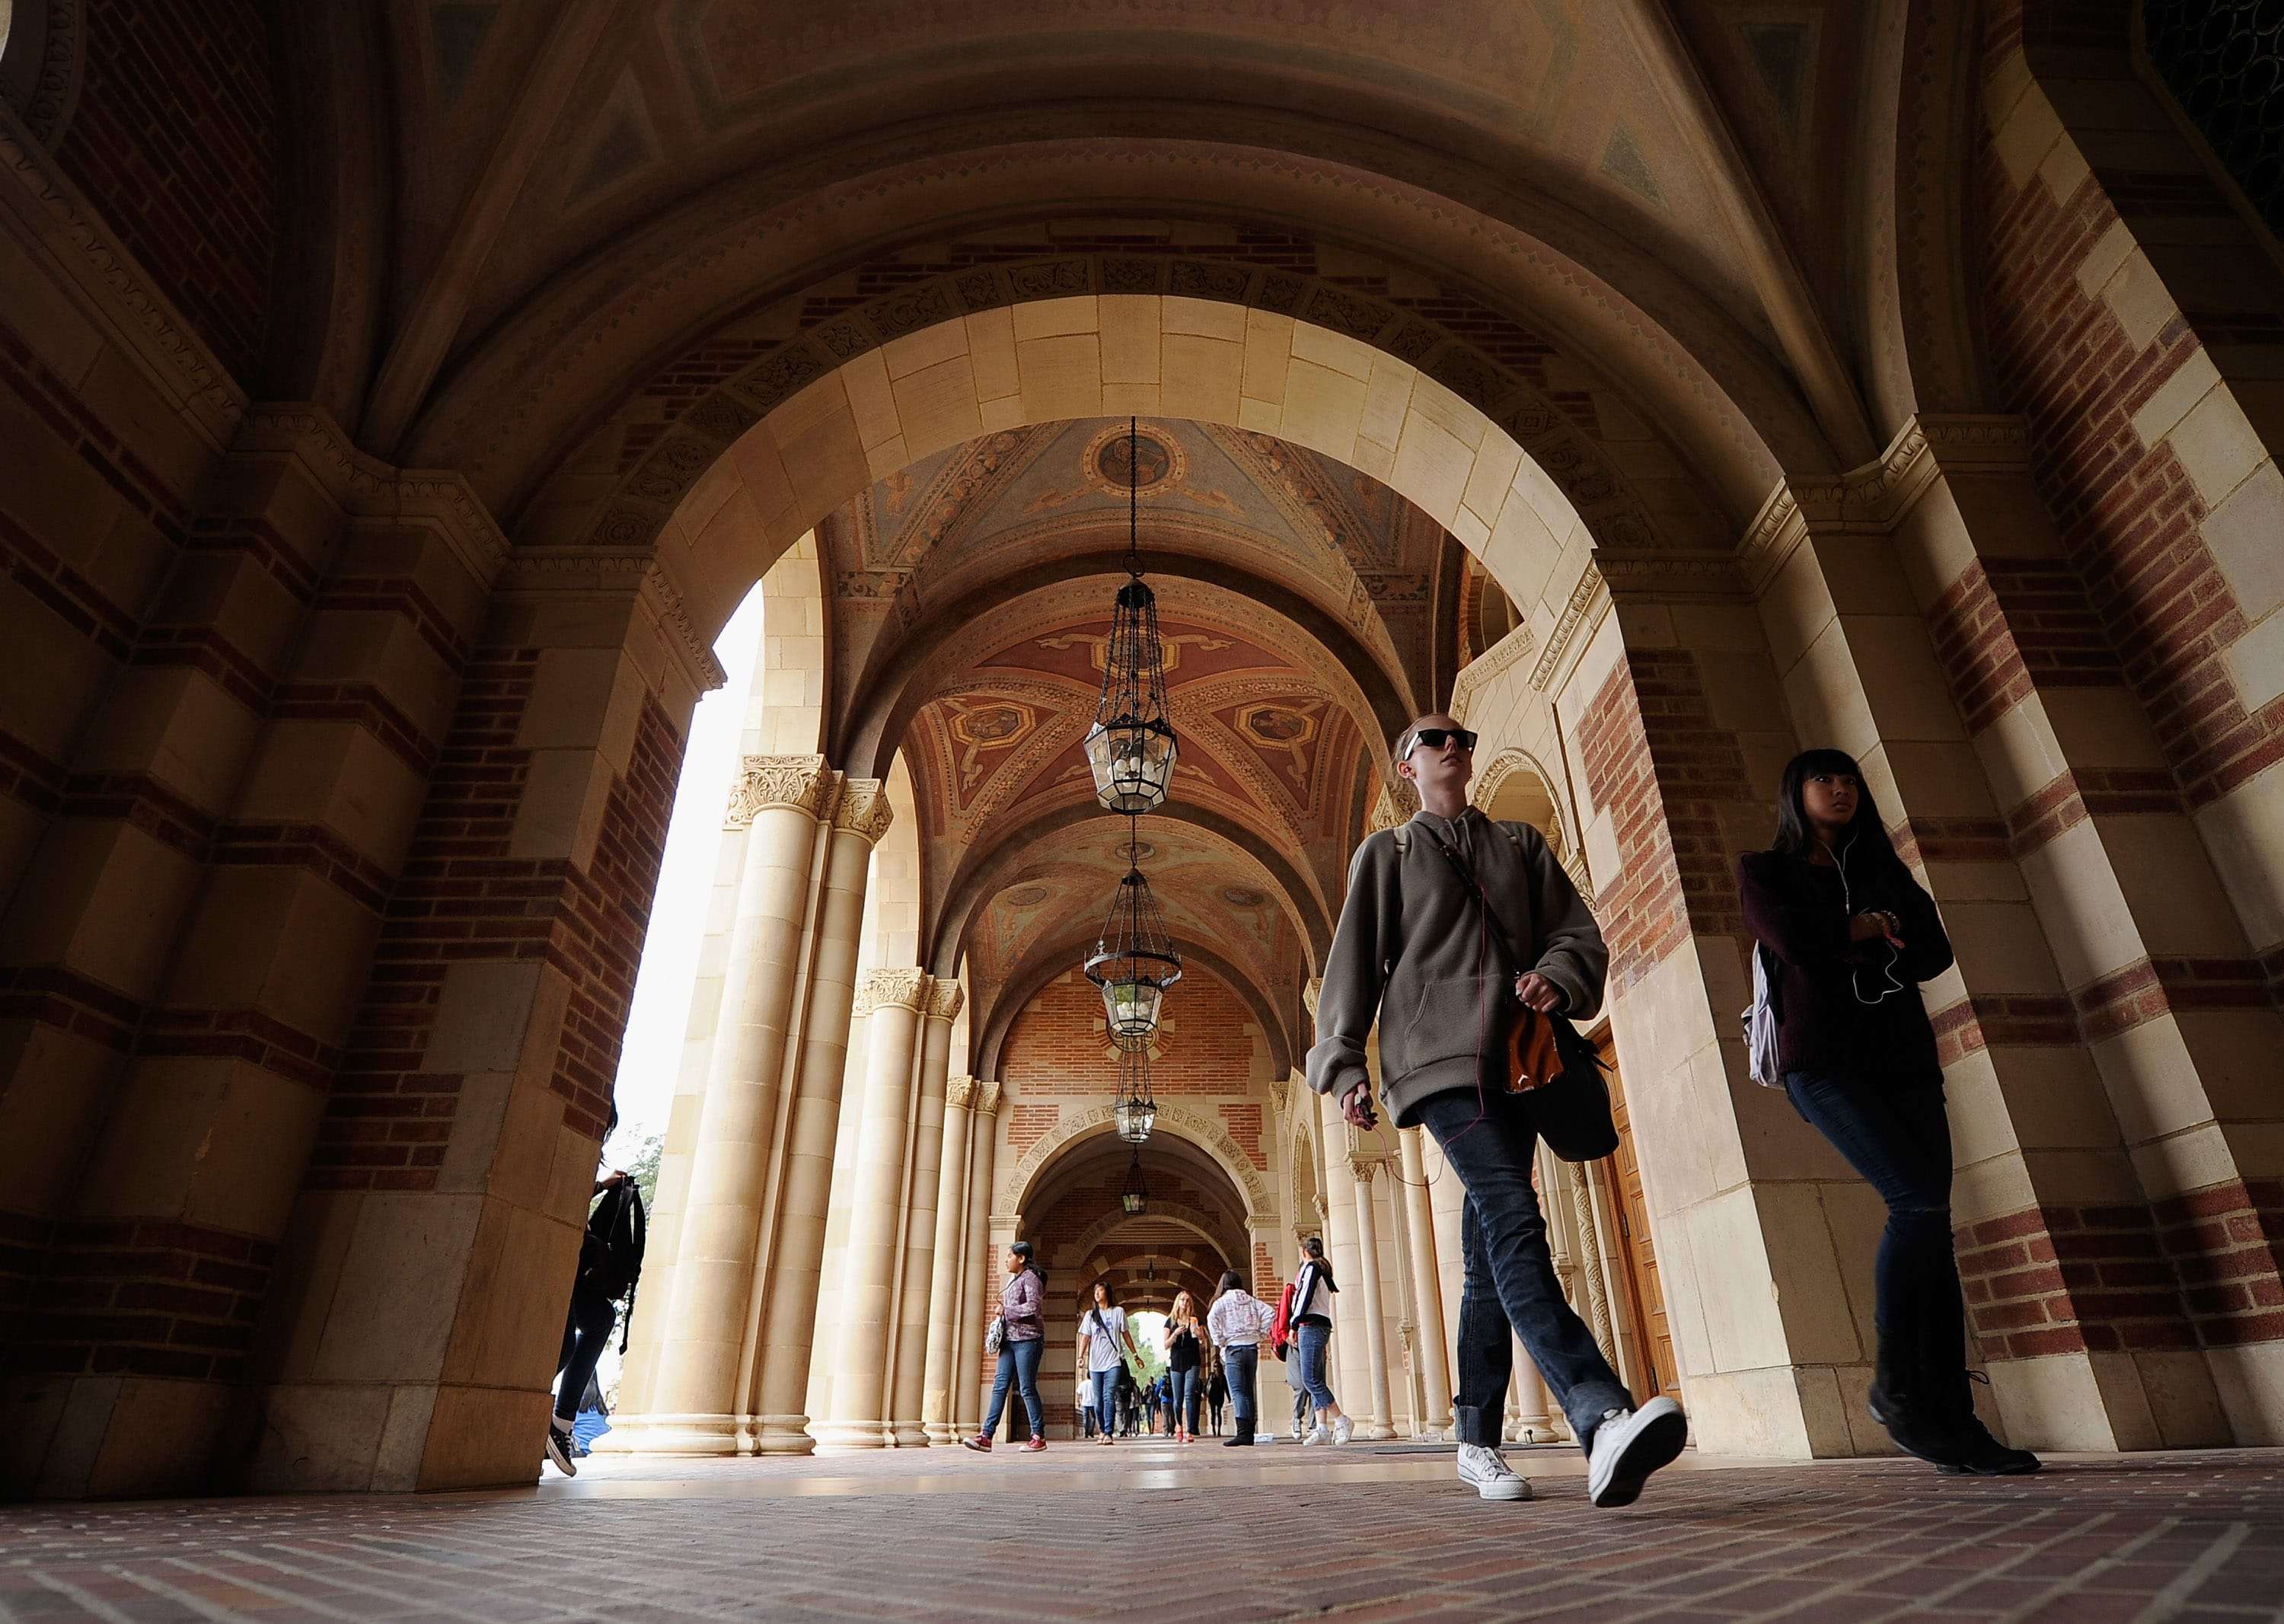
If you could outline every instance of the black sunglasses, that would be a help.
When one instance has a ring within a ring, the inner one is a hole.
[[[1456,743],[1460,750],[1472,752],[1477,742],[1477,735],[1469,730],[1429,727],[1418,729],[1405,752],[1405,760],[1418,747],[1424,746],[1432,750],[1441,750],[1448,741]]]

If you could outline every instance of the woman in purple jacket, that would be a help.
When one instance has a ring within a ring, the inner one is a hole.
[[[1030,1433],[1023,1449],[1034,1452],[1045,1448],[1043,1408],[1037,1390],[1037,1374],[1044,1349],[1043,1274],[1034,1264],[1032,1245],[1020,1239],[1009,1246],[1004,1261],[1007,1275],[997,1316],[1002,1333],[990,1403],[978,1434],[960,1441],[971,1451],[989,1452],[1008,1397],[1011,1382],[1019,1386]]]
[[[2038,1471],[2036,1456],[2000,1446],[1975,1416],[1965,1355],[1966,1325],[1949,1212],[1953,1159],[1935,1037],[1918,987],[1950,967],[1953,954],[1933,902],[1896,854],[1857,761],[1839,750],[1814,749],[1796,756],[1782,773],[1776,845],[1739,862],[1747,926],[1771,956],[1768,972],[1784,1087],[1795,1109],[1878,1191],[1889,1210],[1876,1264],[1877,1371],[1869,1394],[1872,1413],[1901,1448],[1952,1474],[2008,1475]]]

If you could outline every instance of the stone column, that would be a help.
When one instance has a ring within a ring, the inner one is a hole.
[[[1354,1219],[1358,1263],[1355,1288],[1361,1292],[1369,1384],[1369,1413],[1355,1422],[1357,1436],[1376,1441],[1393,1437],[1382,1289],[1382,1275],[1379,1261],[1373,1182],[1381,1164],[1377,1159],[1357,1158],[1350,1162],[1355,1194]]]
[[[954,1443],[958,1437],[952,1381],[961,1321],[963,1241],[966,1233],[969,1142],[976,1080],[963,1074],[948,1079],[937,1180],[937,1229],[927,1300],[927,1335],[923,1379],[922,1423],[929,1444]]]
[[[888,1447],[893,1441],[886,1425],[884,1385],[890,1351],[897,1259],[896,1253],[921,1012],[933,979],[917,968],[866,972],[857,991],[855,1013],[869,1019],[864,1116],[856,1149],[856,1182],[830,1418],[814,1431],[820,1453],[833,1453]]]
[[[1370,1374],[1364,1357],[1362,1328],[1357,1319],[1362,1266],[1356,1226],[1357,1183],[1349,1174],[1349,1160],[1353,1152],[1349,1128],[1334,1099],[1320,1095],[1319,1104],[1326,1176],[1322,1237],[1336,1279],[1345,1284],[1334,1302],[1334,1330],[1326,1378],[1343,1408],[1366,1390]]]
[[[752,1449],[760,1454],[808,1454],[813,1448],[805,1406],[839,1113],[841,1110],[870,857],[893,819],[883,781],[876,779],[847,779],[833,820],[816,931],[796,1085],[759,1331]]]
[[[1515,1425],[1511,1435],[1515,1441],[1532,1443],[1550,1441],[1557,1435],[1549,1392],[1536,1366],[1517,1339],[1510,1339],[1514,1342],[1514,1384],[1515,1394]]]
[[[1003,1088],[997,1079],[979,1081],[972,1116],[966,1214],[958,1267],[962,1283],[950,1386],[958,1431],[966,1436],[980,1427],[982,1408],[981,1362],[983,1324],[997,1301],[994,1261],[989,1250],[989,1217],[997,1150],[997,1116]]]
[[[941,1185],[948,1099],[948,1070],[952,1026],[965,998],[958,982],[940,980],[929,990],[922,1027],[919,1079],[919,1104],[913,1119],[908,1202],[890,1386],[889,1420],[896,1448],[925,1447],[930,1441],[923,1423],[926,1361],[930,1340],[931,1292],[941,1219],[953,1209],[946,1205]]]
[[[819,823],[837,796],[840,781],[819,756],[748,756],[732,792],[725,827],[750,824],[728,950],[723,1006],[705,1090],[674,1266],[674,1289],[664,1308],[650,1414],[622,1419],[620,1448],[678,1454],[731,1454],[740,1450],[745,1407],[738,1379],[755,1306],[753,1300],[772,1150],[784,1090],[786,1037],[808,925]]]
[[[1425,1430],[1442,1431],[1452,1421],[1450,1347],[1444,1319],[1432,1209],[1426,1177],[1422,1129],[1412,1128],[1399,1131],[1400,1163],[1411,1270],[1414,1286],[1417,1331],[1413,1342],[1413,1358],[1420,1370],[1426,1412],[1420,1422]]]

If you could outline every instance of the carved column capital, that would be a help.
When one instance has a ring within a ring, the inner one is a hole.
[[[924,1007],[931,978],[925,972],[916,969],[876,969],[866,972],[860,977],[852,1008],[852,1019],[862,1019],[884,1007],[902,1007],[919,1013]]]
[[[961,1074],[950,1077],[947,1082],[946,1104],[948,1109],[968,1109],[974,1099],[979,1085],[977,1080],[971,1075]]]
[[[1002,1099],[1003,1085],[998,1079],[981,1081],[974,1109],[979,1115],[989,1118],[996,1115]]]
[[[1312,1019],[1316,1018],[1323,983],[1323,977],[1311,978],[1305,982],[1302,991],[1302,999],[1306,1009]]]
[[[962,984],[956,980],[948,979],[936,979],[927,995],[925,1012],[929,1019],[949,1021],[956,1019],[964,1005],[965,993]]]
[[[874,846],[893,824],[894,814],[888,800],[885,781],[878,779],[846,778],[842,794],[833,817],[834,829],[852,832]]]
[[[1349,1159],[1349,1167],[1353,1179],[1360,1186],[1368,1188],[1382,1167],[1381,1159],[1375,1156],[1352,1155]]]
[[[817,817],[824,816],[836,775],[828,769],[822,755],[748,755],[742,758],[740,772],[732,785],[723,826],[731,830],[747,828],[759,812],[769,807],[788,807]]]

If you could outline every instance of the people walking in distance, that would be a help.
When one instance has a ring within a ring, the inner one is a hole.
[[[1222,1436],[1224,1410],[1229,1398],[1228,1382],[1224,1364],[1217,1360],[1205,1385],[1205,1394],[1209,1414],[1212,1434],[1216,1437]]]
[[[1204,1331],[1190,1292],[1185,1289],[1176,1295],[1163,1331],[1169,1403],[1169,1431],[1176,1441],[1185,1444],[1195,1441],[1201,1397],[1200,1380]]]
[[[2039,1469],[2036,1455],[2000,1445],[1975,1416],[1966,1356],[1966,1326],[1952,1229],[1952,1147],[1936,1040],[1919,988],[1950,966],[1954,956],[1934,903],[1895,852],[1871,790],[1854,758],[1831,748],[1798,754],[1780,776],[1777,836],[1771,850],[1742,855],[1739,866],[1745,922],[1754,936],[1776,1036],[1775,1077],[1795,1108],[1878,1192],[1888,1211],[1875,1266],[1876,1368],[1869,1409],[1899,1447],[1949,1474],[2017,1475]]]
[[[645,1216],[640,1192],[623,1171],[614,1169],[596,1180],[559,1355],[559,1385],[544,1443],[545,1457],[567,1476],[576,1474],[575,1427],[581,1403],[618,1319],[622,1299],[630,1316],[644,1257]],[[617,1114],[614,1106],[606,1133],[616,1130]]]
[[[1096,1434],[1096,1413],[1093,1385],[1082,1371],[1076,1387],[1078,1402],[1079,1436],[1083,1439],[1092,1439]]]
[[[1267,1336],[1273,1320],[1273,1310],[1246,1290],[1240,1274],[1230,1269],[1220,1277],[1216,1298],[1207,1316],[1207,1331],[1221,1356],[1234,1410],[1234,1431],[1224,1447],[1250,1447],[1255,1442],[1257,1360],[1260,1342]]]
[[[1158,1433],[1162,1408],[1163,1394],[1159,1378],[1152,1378],[1142,1385],[1142,1400],[1144,1420],[1144,1430],[1146,1434],[1154,1436]]]
[[[1044,1274],[1033,1262],[1033,1249],[1029,1242],[1018,1240],[1007,1248],[1004,1261],[1005,1274],[998,1311],[986,1341],[997,1340],[997,1361],[990,1400],[979,1433],[961,1441],[964,1447],[977,1452],[989,1452],[1007,1401],[1011,1383],[1019,1388],[1030,1435],[1021,1447],[1028,1453],[1044,1449],[1044,1411],[1037,1387],[1037,1375],[1044,1347]]]
[[[1303,1261],[1294,1281],[1291,1314],[1292,1356],[1298,1368],[1301,1386],[1309,1396],[1315,1413],[1314,1424],[1299,1440],[1304,1444],[1345,1444],[1353,1433],[1350,1419],[1339,1409],[1327,1381],[1328,1349],[1333,1329],[1332,1299],[1338,1292],[1320,1238],[1310,1236],[1303,1244]]]
[[[1560,1293],[1531,1175],[1537,1136],[1526,1095],[1510,1092],[1507,1050],[1525,1008],[1545,1017],[1591,1018],[1600,1003],[1607,955],[1592,916],[1537,831],[1518,823],[1494,824],[1467,802],[1475,737],[1446,714],[1422,715],[1397,739],[1391,770],[1417,787],[1422,808],[1403,827],[1370,835],[1355,855],[1322,988],[1306,1076],[1362,1131],[1378,1124],[1365,1046],[1377,1021],[1384,1099],[1398,1127],[1423,1126],[1466,1191],[1461,1225],[1463,1281],[1458,1330],[1459,1479],[1487,1499],[1527,1500],[1529,1487],[1498,1455],[1513,1338],[1520,1337],[1589,1456],[1589,1497],[1598,1507],[1631,1504],[1652,1472],[1674,1460],[1686,1441],[1686,1420],[1671,1399],[1655,1398],[1636,1409],[1620,1378]]]
[[[1114,1290],[1106,1279],[1093,1284],[1091,1304],[1079,1323],[1076,1355],[1077,1368],[1085,1372],[1094,1389],[1096,1409],[1101,1429],[1099,1443],[1107,1446],[1113,1442],[1115,1427],[1131,1425],[1131,1398],[1121,1410],[1121,1388],[1130,1355],[1138,1362],[1139,1355],[1128,1331],[1126,1312],[1115,1306]],[[1129,1377],[1122,1385],[1130,1395],[1132,1384]]]

